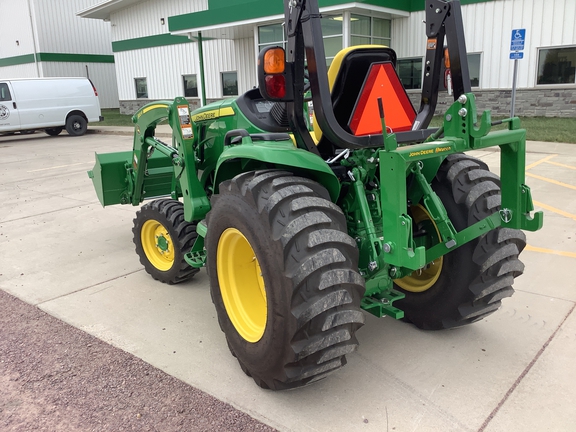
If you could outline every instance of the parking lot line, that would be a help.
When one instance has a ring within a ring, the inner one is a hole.
[[[533,201],[534,205],[535,205],[551,212],[556,213],[570,219],[576,220],[576,215],[569,213],[565,211],[548,205],[538,201]]]
[[[27,173],[31,173],[45,171],[56,169],[69,167],[81,165],[91,165],[95,162],[85,162],[83,163],[78,163],[66,165],[57,166],[39,169],[28,171],[27,172]]]
[[[530,173],[526,173],[526,177],[527,176],[547,182],[571,189],[576,190],[576,186],[561,182],[556,180],[541,176]]]
[[[525,171],[527,171],[541,164],[546,162],[555,157],[559,155],[555,154],[554,154],[548,156],[525,167]]]
[[[576,170],[576,167],[556,162],[549,161],[545,161],[545,163],[557,166],[574,170]]]
[[[538,252],[548,254],[558,255],[567,257],[576,258],[576,253],[572,252],[560,251],[544,248],[537,247],[529,245],[526,245],[525,250],[534,252]]]

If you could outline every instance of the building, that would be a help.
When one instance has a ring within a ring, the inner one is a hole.
[[[119,103],[114,62],[111,45],[109,24],[99,21],[81,19],[75,15],[77,11],[93,4],[93,0],[52,0],[48,1],[36,0],[0,0],[0,14],[2,21],[0,28],[0,78],[69,77],[89,77],[98,90],[101,107],[108,108],[118,107]]]
[[[203,91],[209,101],[239,94],[256,85],[256,58],[260,49],[271,44],[283,45],[283,0],[107,0],[80,12],[79,16],[112,22],[112,44],[117,70],[120,105],[123,112],[132,112],[150,100],[169,99],[181,94],[189,97],[193,105],[199,104]],[[461,0],[472,84],[480,108],[491,109],[495,115],[506,115],[510,109],[514,62],[510,58],[512,30],[526,29],[523,59],[518,61],[516,114],[527,116],[551,116],[576,117],[576,1],[570,0]],[[396,50],[399,59],[397,69],[402,80],[413,100],[417,102],[422,79],[425,50],[424,0],[319,0],[323,19],[324,41],[328,64],[339,50],[348,46],[367,43],[387,44]],[[444,96],[438,107],[443,110],[449,99]],[[206,80],[202,87],[202,74]]]

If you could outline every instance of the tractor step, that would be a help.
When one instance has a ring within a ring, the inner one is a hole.
[[[361,306],[363,309],[379,318],[385,316],[389,316],[395,319],[400,319],[404,318],[404,312],[401,310],[393,306],[393,302],[405,298],[405,294],[392,289],[379,294],[378,297],[366,297],[362,299]]]
[[[207,257],[206,252],[204,245],[204,239],[207,232],[207,227],[206,222],[207,221],[203,220],[197,223],[196,229],[198,236],[190,252],[187,253],[184,258],[191,267],[198,268],[204,267],[206,262]]]

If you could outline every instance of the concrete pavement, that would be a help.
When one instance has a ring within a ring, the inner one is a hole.
[[[204,269],[189,283],[169,287],[155,281],[144,272],[134,251],[131,230],[135,209],[124,205],[102,209],[85,172],[93,166],[93,153],[130,150],[132,132],[114,129],[114,135],[92,133],[80,138],[66,136],[52,138],[40,133],[24,137],[0,137],[0,288],[89,333],[238,408],[269,425],[285,431],[543,431],[573,431],[576,424],[576,311],[576,282],[570,269],[576,262],[576,146],[567,144],[529,142],[527,183],[531,186],[537,209],[545,210],[545,229],[528,235],[528,246],[521,256],[527,270],[515,283],[516,295],[503,301],[503,308],[486,319],[467,328],[438,332],[424,332],[402,322],[367,316],[367,323],[359,332],[360,350],[348,357],[348,366],[315,385],[288,392],[263,391],[244,375],[229,352],[215,316]],[[497,171],[499,162],[498,154],[490,151],[473,152]]]

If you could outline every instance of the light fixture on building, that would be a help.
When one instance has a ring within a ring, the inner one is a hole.
[[[16,45],[19,46],[20,45],[19,40],[16,40]]]
[[[165,25],[165,18],[162,18],[160,19],[161,25]]]

